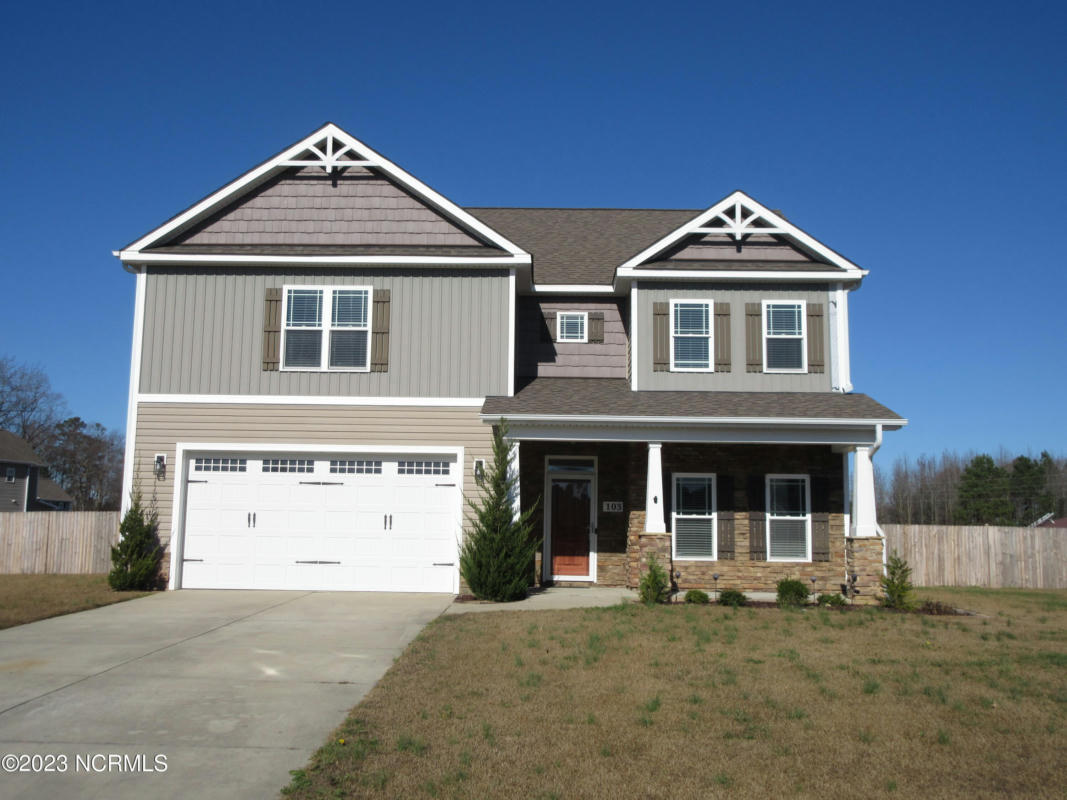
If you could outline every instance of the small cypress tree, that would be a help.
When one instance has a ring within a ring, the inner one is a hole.
[[[889,608],[909,610],[915,607],[912,597],[913,586],[910,579],[912,570],[905,560],[894,551],[887,560],[886,573],[880,580],[884,595],[881,599],[882,604]]]
[[[509,473],[510,447],[506,441],[507,427],[502,418],[493,431],[492,460],[486,467],[481,499],[467,502],[472,513],[468,515],[469,528],[460,551],[460,572],[473,594],[480,599],[508,602],[525,598],[532,580],[535,555],[542,541],[532,536],[533,526],[531,518],[538,504],[524,511],[515,519],[511,499],[518,488],[518,477]]]
[[[132,493],[131,504],[120,525],[120,542],[111,549],[112,568],[108,577],[109,586],[116,591],[141,591],[159,588],[159,575],[162,558],[162,550],[158,537],[158,520],[156,510],[145,510],[139,493]]]

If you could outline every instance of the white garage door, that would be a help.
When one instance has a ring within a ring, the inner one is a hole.
[[[181,584],[183,588],[213,588],[454,592],[458,590],[457,550],[461,527],[460,474],[454,455],[387,455],[227,454],[211,453],[190,457],[188,466]]]

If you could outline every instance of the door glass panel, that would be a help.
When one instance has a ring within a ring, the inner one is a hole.
[[[548,468],[549,472],[591,472],[595,471],[595,463],[592,459],[574,458],[550,458],[548,464]]]

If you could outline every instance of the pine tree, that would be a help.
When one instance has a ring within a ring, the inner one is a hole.
[[[518,488],[518,477],[509,473],[510,447],[506,440],[507,428],[503,418],[493,431],[492,462],[487,465],[483,481],[483,493],[480,499],[470,502],[469,528],[460,551],[460,572],[474,595],[480,599],[508,602],[526,598],[533,576],[534,557],[542,541],[532,536],[533,526],[531,519],[537,504],[514,518],[512,499]]]
[[[112,569],[108,577],[108,582],[112,589],[119,591],[141,591],[159,588],[162,551],[158,537],[158,520],[156,510],[147,510],[143,507],[140,493],[133,493],[131,497],[131,504],[120,525],[120,542],[111,548]]]
[[[1012,506],[1009,494],[1009,477],[1007,471],[996,465],[991,456],[983,454],[975,457],[962,472],[958,489],[957,523],[965,525],[1010,525],[1012,521]]]

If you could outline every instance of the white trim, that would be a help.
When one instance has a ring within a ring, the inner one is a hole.
[[[717,475],[713,473],[699,473],[677,472],[671,474],[672,496],[671,531],[672,553],[672,559],[676,561],[708,562],[717,560],[718,537],[717,532]],[[712,556],[688,556],[684,557],[677,555],[676,535],[676,520],[680,516],[684,519],[710,519],[712,523]],[[677,478],[711,478],[711,515],[680,515],[678,511],[677,484]]]
[[[784,418],[762,417],[694,417],[670,416],[569,415],[482,414],[483,421],[490,422],[503,416],[510,422],[549,422],[583,424],[594,424],[598,423],[680,425],[684,426],[717,424],[736,425],[750,425],[772,427],[786,427],[805,426],[868,427],[877,424],[904,427],[909,421],[905,419],[896,420],[865,418]]]
[[[324,140],[337,140],[361,160],[373,163],[375,168],[396,180],[410,191],[465,227],[480,234],[495,245],[514,255],[525,255],[525,251],[472,215],[446,198],[333,123],[328,123],[300,141],[226,185],[181,214],[132,243],[126,252],[141,250],[151,245],[173,232],[207,214],[238,195],[242,190],[249,188],[286,168],[285,162],[294,160],[298,155]]]
[[[812,521],[811,498],[811,485],[810,474],[766,474],[765,479],[766,527],[765,535],[766,556],[768,561],[792,563],[806,563],[812,561]],[[806,526],[806,557],[802,559],[775,557],[771,557],[771,524],[773,519],[797,520],[802,517],[780,515],[772,517],[770,497],[770,484],[773,479],[803,479],[805,491],[805,501],[806,513],[803,518]]]
[[[482,258],[443,256],[315,256],[311,255],[297,256],[263,255],[146,253],[135,250],[123,250],[112,252],[125,263],[171,265],[199,264],[212,265],[279,265],[314,268],[326,265],[356,266],[363,265],[472,266],[488,266],[492,267],[528,265],[532,263],[530,256],[520,255]]]
[[[24,487],[23,512],[27,512],[30,510],[28,506],[29,498],[30,494],[29,491],[31,475],[31,470],[35,467],[32,465],[26,465],[26,471],[27,473],[25,479]],[[39,479],[39,470],[38,472],[38,481]]]
[[[569,311],[557,310],[555,315],[556,317],[556,342],[560,343],[581,344],[588,343],[588,334],[589,312],[585,311]],[[578,339],[563,338],[562,316],[581,317],[582,325],[582,337]]]
[[[666,533],[664,506],[662,454],[662,441],[647,441],[646,467],[645,520],[644,532],[652,533]]]
[[[276,443],[185,442],[177,442],[175,446],[175,459],[171,537],[168,546],[170,554],[170,569],[168,589],[181,589],[181,565],[184,543],[185,505],[184,489],[188,484],[188,465],[190,457],[198,452],[211,453],[227,452],[242,453],[266,453],[270,452],[332,454],[360,453],[450,455],[455,455],[459,478],[457,485],[461,510],[465,495],[463,477],[465,473],[464,447],[420,446],[335,445]],[[458,592],[459,578],[459,566],[457,558],[453,579],[453,592]],[[456,522],[462,537],[462,510]]]
[[[557,294],[614,294],[615,290],[613,286],[609,285],[553,284],[534,284],[531,288],[534,293]]]
[[[639,315],[637,311],[638,295],[638,284],[635,280],[631,285],[630,290],[630,353],[631,391],[638,391],[638,349],[640,341],[638,335],[638,321]]]
[[[372,286],[318,285],[287,284],[282,286],[281,330],[281,344],[279,358],[279,370],[283,372],[326,372],[369,373],[371,368],[371,360],[373,320],[373,299],[374,291]],[[320,347],[320,363],[318,367],[287,367],[285,361],[287,337],[290,327],[288,321],[289,296],[291,291],[317,291],[321,293],[319,326],[292,326],[294,330],[315,330],[321,334]],[[333,367],[329,365],[329,352],[331,344],[331,334],[336,330],[365,330],[367,334],[366,353],[366,365],[362,367]],[[366,322],[364,327],[348,326],[335,326],[333,322],[333,298],[336,291],[363,291],[367,293],[366,314]]]
[[[546,498],[544,519],[542,565],[542,573],[545,580],[583,582],[596,582],[597,570],[596,554],[597,550],[598,494],[598,481],[599,467],[598,457],[573,454],[562,454],[546,455],[544,463],[544,489]],[[551,536],[552,503],[551,478],[573,479],[585,479],[590,481],[589,561],[589,573],[585,576],[554,575],[552,571]],[[564,470],[549,473],[549,462],[553,458],[593,461],[593,472],[569,472]]]
[[[690,281],[704,279],[720,281],[741,281],[796,282],[813,282],[828,283],[844,281],[858,281],[868,274],[866,270],[850,273],[822,271],[805,272],[737,270],[684,270],[619,268],[616,276],[620,278],[641,278]]]
[[[840,363],[838,350],[840,321],[838,313],[839,298],[842,284],[835,284],[828,295],[827,322],[829,333],[828,339],[829,345],[829,361],[828,370],[831,381],[831,390],[835,392],[841,392]]]
[[[806,309],[807,301],[802,299],[764,299],[762,303],[761,314],[763,372],[767,374],[807,374],[808,368],[807,351],[808,347],[807,334]],[[784,335],[771,336],[767,312],[768,306],[791,305],[800,307],[801,336],[801,368],[768,368],[767,343],[769,338],[788,339],[797,339],[794,335],[782,336]]]
[[[769,429],[764,427],[718,426],[698,427],[641,425],[637,424],[588,426],[577,424],[549,426],[538,424],[528,426],[509,418],[509,431],[512,438],[535,441],[592,442],[641,442],[656,441],[668,443],[806,444],[825,445],[844,447],[869,446],[874,438],[874,426],[863,428],[819,428]]]
[[[714,229],[716,233],[734,235],[736,239],[743,233],[759,233],[761,229],[747,227],[748,223],[758,218],[770,224],[771,228],[765,230],[789,236],[803,246],[821,256],[830,263],[843,269],[854,279],[863,276],[866,272],[850,261],[821,243],[782,217],[741,191],[735,191],[728,196],[671,233],[656,242],[621,265],[618,274],[624,274],[622,270],[636,267],[654,258],[688,235],[702,232],[708,222],[718,219],[725,220],[730,226],[722,229]],[[739,213],[742,208],[753,214],[746,220],[742,220]],[[735,220],[730,220],[724,214],[728,210],[735,210]]]
[[[129,509],[135,468],[138,401],[140,396],[140,372],[142,356],[145,300],[146,296],[146,275],[143,268],[137,271],[136,276],[130,375],[128,397],[126,435],[123,470],[122,493],[120,508],[123,515]]]
[[[687,373],[715,373],[714,342],[714,300],[699,298],[684,299],[670,299],[669,304],[670,313],[669,322],[669,368],[670,372]],[[707,308],[708,332],[705,337],[708,341],[708,367],[678,367],[675,363],[675,336],[679,335],[688,338],[701,338],[695,335],[687,334],[676,334],[675,311],[677,304],[703,305]]]
[[[512,268],[509,272],[509,305],[508,309],[509,319],[508,340],[507,344],[508,350],[508,371],[506,396],[510,397],[514,396],[515,386],[516,359],[517,311],[516,271]]]
[[[840,378],[841,391],[850,393],[853,389],[851,378],[850,355],[849,306],[849,294],[850,290],[840,286],[837,291],[839,300],[838,307],[838,349],[837,353],[838,371]]]
[[[442,407],[481,407],[484,403],[485,397],[462,398],[449,397],[332,396],[290,395],[222,395],[200,394],[146,394],[137,395],[137,403],[239,404],[262,405],[329,405],[352,406],[419,406]]]

